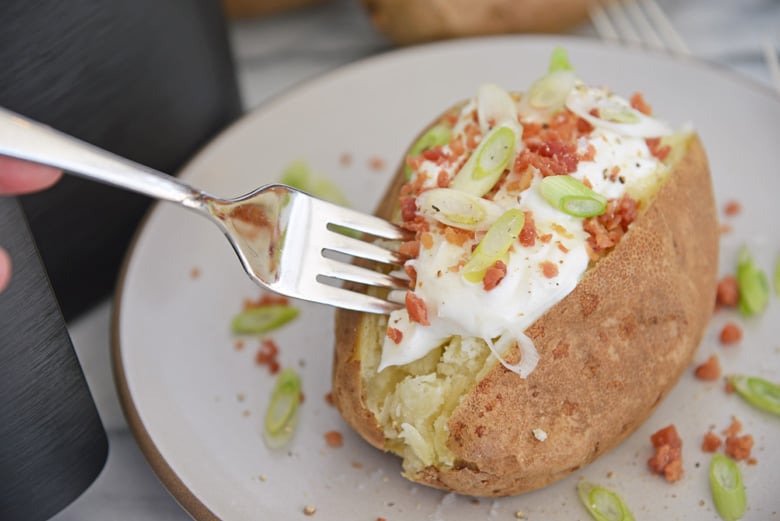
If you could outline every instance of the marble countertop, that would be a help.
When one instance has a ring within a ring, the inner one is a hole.
[[[231,36],[244,103],[248,110],[301,82],[347,63],[392,49],[391,45],[374,30],[356,2],[347,0],[334,0],[315,8],[261,19],[237,21],[231,24]],[[52,519],[59,521],[109,520],[184,520],[190,518],[159,482],[144,458],[128,428],[118,402],[110,362],[110,338],[111,302],[107,301],[69,325],[71,336],[109,437],[110,451],[105,468],[93,485],[77,500]],[[768,85],[770,78],[761,47],[773,39],[776,48],[780,43],[780,0],[743,0],[739,2],[724,0],[658,0],[695,55],[723,65]],[[596,37],[592,26],[586,24],[572,32],[585,37]]]

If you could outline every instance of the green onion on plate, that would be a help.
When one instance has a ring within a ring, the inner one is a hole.
[[[724,521],[735,521],[743,517],[746,507],[746,496],[740,469],[734,461],[722,454],[715,454],[712,459],[709,470],[710,485],[714,504],[719,514]]]
[[[578,494],[583,504],[595,521],[634,521],[634,516],[628,508],[622,498],[614,492],[604,487],[585,481],[581,481],[577,487]]]

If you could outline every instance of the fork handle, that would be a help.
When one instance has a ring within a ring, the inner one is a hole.
[[[181,204],[192,209],[204,211],[206,202],[211,196],[171,176],[134,162],[99,148],[45,125],[23,117],[0,107],[0,154],[58,168],[82,177],[127,189],[149,196]]]

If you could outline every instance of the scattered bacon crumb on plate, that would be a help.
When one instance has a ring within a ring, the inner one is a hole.
[[[695,368],[695,374],[696,378],[706,381],[713,381],[718,379],[721,375],[721,367],[717,355],[712,355],[703,363]]]
[[[728,322],[730,323],[725,324],[720,333],[720,340],[722,344],[727,345],[731,345],[740,342],[742,338],[742,331],[741,327],[737,324],[733,322]]]
[[[737,215],[741,213],[742,207],[738,201],[734,200],[729,200],[724,204],[723,211],[726,216],[732,217]]]
[[[651,435],[651,441],[656,451],[654,455],[648,460],[648,466],[653,472],[664,476],[665,480],[671,483],[680,480],[683,474],[682,459],[682,441],[678,434],[674,425],[670,425],[662,429]]]
[[[332,430],[334,431],[329,431],[324,434],[324,438],[328,446],[332,448],[338,448],[342,447],[343,443],[343,435],[338,431]]]

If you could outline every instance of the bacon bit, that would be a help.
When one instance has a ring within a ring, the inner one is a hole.
[[[326,403],[331,406],[335,406],[335,404],[332,391],[325,394],[324,398]]]
[[[421,156],[407,156],[405,160],[406,166],[408,166],[413,172],[417,172],[420,168],[425,159]],[[410,183],[406,183],[401,189],[401,195],[406,194],[411,192],[412,185]]]
[[[554,236],[550,233],[540,236],[539,238],[541,242],[546,244],[550,242]]]
[[[617,180],[621,170],[619,166],[615,165],[610,170],[608,176],[609,180],[613,182]]]
[[[733,227],[730,224],[726,223],[721,223],[719,226],[719,234],[723,235],[731,233],[733,231]]]
[[[410,320],[426,326],[430,325],[427,316],[427,309],[425,301],[410,291],[406,291],[405,304]]]
[[[595,159],[596,150],[594,146],[590,143],[588,143],[587,148],[585,152],[577,156],[579,161],[594,161]]]
[[[275,294],[262,294],[257,300],[245,299],[243,303],[243,308],[244,310],[275,305],[289,305],[289,298]]]
[[[696,367],[695,371],[695,375],[698,379],[706,381],[713,381],[718,379],[721,374],[721,369],[717,355],[711,355],[706,362]]]
[[[472,124],[467,124],[464,129],[464,134],[466,138],[466,145],[467,149],[472,150],[478,146],[482,136],[478,125]]]
[[[752,449],[754,445],[753,435],[747,434],[742,436],[728,436],[726,439],[724,452],[727,455],[738,461],[750,458]]]
[[[351,464],[352,467],[356,469],[361,469],[363,468],[363,464],[362,463],[357,461],[353,461]]]
[[[539,140],[534,139],[527,143],[527,147],[518,156],[513,167],[514,172],[524,172],[530,166],[535,167],[544,176],[568,174],[575,172],[577,168],[578,158],[576,152],[576,142],[565,143],[559,139]]]
[[[732,394],[736,391],[732,383],[728,379],[725,381],[724,388],[724,392],[727,394]]]
[[[465,265],[465,260],[461,260],[456,264],[448,267],[448,271],[451,272],[459,272],[461,268]]]
[[[350,166],[352,163],[353,159],[351,154],[347,152],[345,152],[340,155],[339,162],[341,166],[346,167]]]
[[[720,334],[720,340],[722,344],[727,345],[731,345],[738,342],[742,339],[742,331],[739,325],[730,321],[729,323],[725,324]]]
[[[570,251],[563,243],[559,242],[557,242],[557,246],[560,251],[565,254],[569,252]]]
[[[631,107],[640,112],[648,116],[652,115],[652,108],[644,99],[642,93],[636,92],[631,95],[630,102]]]
[[[558,276],[558,269],[557,265],[549,261],[542,261],[540,265],[543,274],[546,278],[551,279]]]
[[[730,307],[734,307],[738,304],[739,296],[739,286],[736,277],[731,275],[727,275],[718,282],[716,294],[716,306]]]
[[[722,434],[727,437],[736,436],[742,429],[742,425],[740,421],[736,417],[732,417],[732,422],[727,428],[722,431]]]
[[[525,247],[531,247],[535,245],[536,235],[537,234],[532,211],[524,211],[525,219],[523,227],[518,237],[520,244]]]
[[[492,266],[488,268],[483,279],[483,288],[485,291],[489,291],[493,289],[502,281],[505,276],[507,271],[507,267],[501,260],[497,260]]]
[[[704,452],[712,453],[716,451],[723,443],[720,437],[715,434],[711,432],[707,432],[704,436],[702,443],[701,450]]]
[[[452,159],[456,159],[465,154],[466,150],[461,134],[456,137],[456,138],[451,141],[449,145]]]
[[[668,156],[671,151],[670,145],[665,145],[661,146],[660,144],[661,138],[646,138],[646,143],[652,155],[661,161],[664,161]]]
[[[234,348],[237,350],[241,350],[244,348],[245,344],[243,340],[236,340],[234,344]]]
[[[588,218],[583,223],[583,229],[590,235],[588,243],[595,253],[602,254],[616,245],[625,233],[632,222],[636,219],[638,212],[637,202],[625,194],[621,199],[613,199],[608,202],[606,212],[600,216]]]
[[[299,394],[299,403],[301,404],[305,402],[305,395],[303,391],[300,391]]]
[[[416,269],[410,264],[404,264],[404,271],[408,276],[410,280],[410,285],[409,283],[410,288],[414,288],[416,284],[417,274]]]
[[[587,188],[592,189],[593,189],[593,186],[589,178],[585,177],[584,177],[582,182]]]
[[[428,232],[424,232],[420,234],[420,242],[423,248],[428,249],[433,248],[434,242],[432,234]]]
[[[756,465],[758,464],[758,460],[754,457],[751,457],[746,460],[747,465]]]
[[[403,332],[396,328],[388,327],[386,335],[396,344],[400,344],[403,338]]]
[[[560,235],[564,237],[564,238],[573,239],[574,237],[565,227],[557,223],[552,223],[551,228]]]
[[[729,200],[724,206],[724,214],[730,217],[736,216],[740,213],[742,209],[741,205],[738,201],[734,200]]]
[[[401,243],[399,247],[399,252],[400,254],[410,258],[415,258],[419,256],[420,248],[420,241],[413,240],[411,241],[406,241]]]
[[[200,269],[197,267],[193,267],[190,272],[190,278],[194,280],[194,279],[198,279],[200,277],[201,273]]]
[[[416,215],[417,207],[416,202],[414,197],[410,196],[402,196],[399,200],[400,207],[401,211],[402,220],[406,222],[407,221],[412,221]]]
[[[444,233],[444,237],[447,242],[454,245],[459,246],[463,246],[469,239],[473,237],[473,234],[469,234],[468,232],[462,231],[452,227],[446,226]]]
[[[447,188],[450,184],[450,180],[448,172],[446,170],[442,170],[438,173],[437,180],[437,186],[440,188]]]
[[[337,448],[342,447],[343,443],[343,435],[338,431],[333,430],[326,432],[323,436],[328,446],[332,448]]]
[[[280,364],[277,359],[279,351],[277,344],[272,339],[266,339],[261,342],[261,347],[256,354],[255,361],[258,365],[267,365],[270,373],[275,375],[280,369]]]
[[[375,171],[380,171],[384,169],[386,165],[385,160],[378,156],[374,156],[369,159],[368,164],[371,169]]]
[[[654,455],[648,460],[648,466],[653,472],[663,475],[668,482],[674,482],[680,480],[683,474],[681,453],[682,441],[679,436],[674,425],[670,425],[651,435],[651,441],[656,451]]]
[[[533,180],[533,172],[526,170],[521,173],[513,174],[511,181],[508,178],[504,188],[509,192],[514,193],[519,193],[524,191],[529,188]]]

